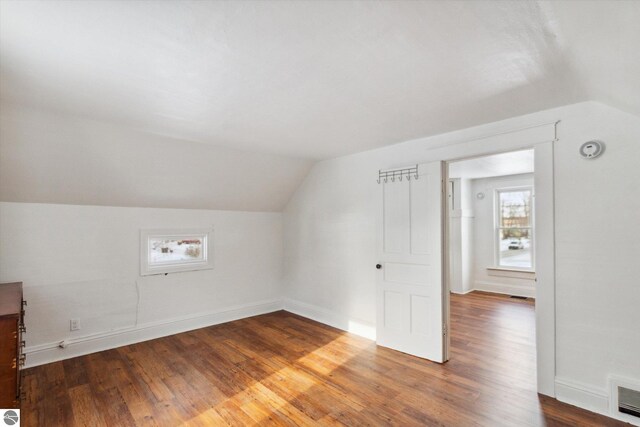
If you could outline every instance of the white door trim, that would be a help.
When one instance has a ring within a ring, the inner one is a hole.
[[[534,145],[534,176],[535,198],[534,202],[536,242],[535,246],[536,272],[536,344],[537,388],[539,393],[550,396],[555,397],[555,320],[556,316],[555,303],[555,265],[554,188],[553,141]]]
[[[475,143],[471,145],[471,141],[460,144],[460,151],[469,153],[445,158],[447,169],[449,162],[519,150],[534,149],[535,166],[534,179],[536,197],[534,203],[534,209],[536,213],[536,274],[537,278],[536,289],[536,336],[537,392],[555,398],[556,353],[555,308],[555,264],[554,189],[553,145],[557,140],[557,122],[489,136],[482,138],[482,145]],[[442,251],[447,261],[443,264],[448,275],[449,249]],[[446,225],[443,225],[446,245],[449,237]],[[449,293],[449,281],[447,276],[445,294]],[[448,333],[444,348],[448,348]]]

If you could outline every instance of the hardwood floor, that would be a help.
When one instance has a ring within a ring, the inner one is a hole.
[[[23,426],[234,425],[356,425],[537,426],[541,425],[576,426],[623,425],[616,421],[537,395],[535,391],[534,310],[531,302],[487,294],[475,293],[463,296],[452,295],[452,359],[443,366],[377,346],[373,342],[283,311],[193,331],[25,370],[26,397],[22,407]]]

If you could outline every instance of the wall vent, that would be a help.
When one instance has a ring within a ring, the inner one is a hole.
[[[609,412],[612,417],[626,422],[636,426],[640,426],[640,381],[637,379],[633,379],[626,377],[611,375],[609,378]]]
[[[618,410],[619,412],[627,414],[640,418],[640,391],[627,388],[625,387],[619,386],[617,387],[618,395]]]

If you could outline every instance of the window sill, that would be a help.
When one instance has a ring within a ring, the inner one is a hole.
[[[531,280],[535,280],[535,271],[533,270],[499,267],[487,267],[487,274],[491,276],[506,277],[526,279]]]

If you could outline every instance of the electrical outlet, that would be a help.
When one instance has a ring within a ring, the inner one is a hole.
[[[72,318],[74,319],[70,319],[70,330],[72,331],[76,331],[81,329],[80,324],[80,319],[78,318]]]

